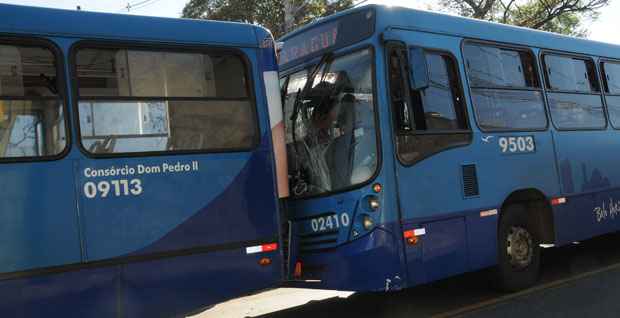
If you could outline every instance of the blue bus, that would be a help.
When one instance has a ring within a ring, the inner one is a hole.
[[[284,155],[285,149],[275,49],[271,34],[263,28],[244,24],[117,15],[0,5],[0,317],[175,317],[198,311],[216,302],[274,286],[282,279],[283,271],[280,238],[280,200],[287,192]]]
[[[620,47],[532,30],[398,7],[365,6],[340,13],[283,36],[279,58],[284,107],[290,186],[290,276],[304,287],[364,291],[395,290],[430,282],[469,271],[494,267],[496,285],[511,292],[533,285],[539,273],[542,249],[568,244],[620,229],[620,174],[615,157],[620,139]]]

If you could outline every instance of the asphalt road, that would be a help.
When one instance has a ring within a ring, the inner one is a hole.
[[[620,233],[600,237],[575,245],[543,251],[543,270],[539,284],[531,289],[514,294],[504,294],[493,289],[489,270],[466,274],[430,284],[392,293],[379,293],[355,294],[347,298],[330,298],[260,316],[260,318],[304,318],[353,317],[357,318],[370,317],[469,317],[528,317],[620,317]]]

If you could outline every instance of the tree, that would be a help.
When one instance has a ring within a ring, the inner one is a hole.
[[[440,7],[464,16],[537,29],[575,36],[587,36],[587,31],[582,28],[583,21],[587,19],[593,20],[597,18],[599,10],[608,5],[611,0],[439,0]]]
[[[329,15],[350,7],[354,4],[353,0],[259,0],[255,1],[247,0],[192,0],[184,7],[182,16],[186,18],[192,18],[233,21],[258,24],[269,29],[276,38],[298,27],[322,17]]]

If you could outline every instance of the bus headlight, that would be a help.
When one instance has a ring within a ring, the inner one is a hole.
[[[380,205],[379,198],[376,196],[373,195],[368,197],[368,205],[372,211],[377,211],[380,207]]]
[[[366,215],[364,215],[363,220],[363,226],[365,230],[370,230],[374,226],[374,222],[370,216]]]

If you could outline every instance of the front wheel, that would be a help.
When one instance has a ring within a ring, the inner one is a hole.
[[[498,234],[498,268],[497,268],[499,287],[504,290],[512,292],[527,288],[535,284],[538,279],[540,268],[541,249],[539,245],[540,243],[540,236],[537,232],[535,222],[532,218],[528,217],[528,212],[522,205],[512,205],[507,207],[501,215]]]

